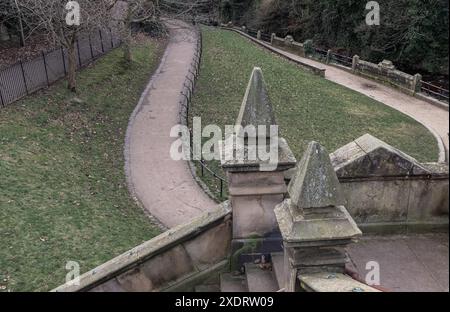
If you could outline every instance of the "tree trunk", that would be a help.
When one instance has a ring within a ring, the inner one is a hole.
[[[67,76],[68,84],[68,89],[72,91],[72,92],[76,92],[76,75],[77,63],[76,56],[75,41],[71,43],[71,47],[70,45],[67,50],[68,52],[68,78]]]
[[[132,21],[132,9],[130,5],[128,3],[127,13],[126,17],[122,25],[122,31],[124,35],[123,46],[124,58],[127,63],[131,63],[132,61],[132,53],[131,49],[132,35],[131,27]]]
[[[17,2],[17,0],[14,0],[17,12],[17,15],[19,27],[19,32],[20,46],[23,47],[25,46],[25,38],[23,26],[22,15],[21,11]]]
[[[124,58],[127,63],[131,63],[133,60],[131,48],[131,35],[127,35],[123,43],[123,46]]]

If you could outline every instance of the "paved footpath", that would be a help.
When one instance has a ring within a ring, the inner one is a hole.
[[[217,204],[207,196],[194,180],[187,162],[172,160],[169,153],[171,145],[176,139],[170,137],[171,128],[179,123],[179,103],[181,90],[192,61],[196,44],[197,34],[193,27],[183,22],[170,20],[165,22],[170,32],[170,40],[160,67],[153,77],[142,97],[140,102],[130,120],[128,131],[125,151],[127,179],[134,196],[150,214],[166,227],[170,228],[183,223],[208,210],[214,208]]]
[[[373,266],[365,267],[370,261],[374,261],[378,263],[380,271],[380,282],[383,287],[389,291],[400,292],[449,292],[449,238],[448,233],[444,234],[427,234],[419,235],[365,236],[357,243],[350,246],[349,253],[353,263],[353,268],[363,280],[373,270]]]
[[[274,47],[260,40],[257,40],[237,30],[237,32],[267,48],[285,56],[290,59],[299,61],[326,70],[324,78],[366,95],[395,109],[411,117],[421,123],[431,131],[436,136],[440,137],[442,141],[441,150],[439,157],[440,162],[445,160],[445,153],[448,153],[449,147],[449,112],[446,110],[414,97],[410,96],[380,83],[350,73],[344,70],[293,54]]]

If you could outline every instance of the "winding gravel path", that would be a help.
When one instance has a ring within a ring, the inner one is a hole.
[[[170,137],[171,128],[179,123],[179,105],[180,93],[194,55],[197,36],[196,30],[190,25],[178,20],[165,20],[170,33],[170,41],[159,67],[149,83],[131,117],[127,132],[125,152],[127,180],[132,194],[148,213],[159,221],[164,227],[171,228],[181,224],[213,208],[217,205],[194,180],[187,161],[173,161],[169,153],[171,145],[176,139]],[[314,65],[326,69],[326,78],[371,97],[408,115],[422,123],[444,142],[445,147],[448,151],[449,115],[447,111],[378,83],[330,66],[286,52],[259,41],[258,43],[289,58]]]
[[[324,78],[366,95],[395,109],[411,117],[419,122],[429,129],[437,139],[440,151],[439,156],[439,161],[444,162],[449,150],[449,114],[448,110],[438,107],[427,102],[403,93],[380,83],[353,74],[341,69],[290,53],[274,47],[269,44],[251,37],[240,31],[232,29],[236,32],[242,35],[264,47],[294,61],[296,60],[326,70]]]
[[[166,227],[170,228],[186,222],[196,216],[217,206],[215,202],[207,196],[194,179],[186,161],[173,161],[169,154],[171,145],[176,139],[170,137],[171,128],[179,123],[179,105],[180,93],[194,55],[197,37],[197,33],[193,27],[181,21],[167,20],[166,24],[170,32],[170,41],[159,68],[150,82],[132,116],[128,127],[125,153],[127,178],[132,194],[148,212]]]

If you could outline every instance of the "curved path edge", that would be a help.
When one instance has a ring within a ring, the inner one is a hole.
[[[194,50],[198,34],[193,26],[178,20],[165,20],[164,22],[170,33],[168,44],[157,70],[153,74],[130,117],[126,133],[124,153],[125,157],[125,171],[128,188],[132,197],[156,225],[163,230],[177,226],[217,206],[216,202],[211,199],[197,183],[194,179],[188,161],[176,161],[171,159],[170,150],[172,143],[178,139],[170,136],[171,128],[179,124],[180,108],[179,104],[180,94],[194,56]]]
[[[438,162],[443,163],[448,161],[448,153],[449,149],[448,136],[449,129],[448,124],[448,110],[425,101],[408,95],[375,81],[347,72],[334,66],[328,65],[322,63],[308,58],[304,58],[289,52],[276,48],[269,44],[260,40],[254,38],[243,32],[236,29],[221,27],[221,29],[233,31],[265,48],[294,62],[314,66],[319,69],[325,69],[325,79],[329,80],[370,97],[386,105],[391,107],[412,118],[425,127],[436,139],[439,151],[438,158]],[[438,127],[432,122],[433,118],[423,118],[427,116],[420,116],[420,114],[427,111],[435,114],[435,120],[439,120]],[[377,90],[363,90],[362,84],[369,84],[375,86]],[[405,107],[410,103],[414,103],[416,110]],[[440,114],[445,114],[447,117],[445,121]],[[340,78],[346,77],[347,81],[341,81]],[[349,84],[349,81],[354,82]]]
[[[130,143],[132,134],[133,123],[145,100],[147,96],[154,84],[154,82],[161,73],[167,57],[168,53],[168,44],[166,44],[164,52],[162,56],[159,64],[155,72],[151,76],[145,88],[140,97],[138,102],[129,118],[128,124],[125,137],[124,156],[125,163],[124,167],[127,186],[130,194],[132,198],[144,211],[144,212],[157,227],[164,231],[168,228],[159,220],[148,211],[140,200],[137,194],[133,181],[131,177],[130,154]]]

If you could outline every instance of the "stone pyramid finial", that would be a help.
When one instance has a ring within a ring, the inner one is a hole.
[[[299,208],[319,208],[333,206],[341,206],[345,205],[345,200],[336,174],[331,164],[329,155],[325,148],[315,141],[309,143],[308,148],[298,166],[297,171],[294,176],[288,187],[288,191],[290,195],[292,204]]]
[[[254,126],[256,130],[259,126],[266,125],[266,129],[265,133],[258,133],[257,136],[261,137],[263,136],[270,137],[270,125],[276,125],[275,118],[271,102],[270,102],[266,86],[261,68],[255,67],[253,70],[243,101],[237,121],[236,125],[244,127],[249,126]],[[250,134],[240,131],[238,136],[252,136]]]
[[[342,269],[345,265],[346,257],[345,253],[338,252],[332,255],[327,252],[335,246],[350,243],[353,238],[360,236],[361,232],[344,206],[345,200],[339,182],[331,164],[329,156],[325,148],[316,142],[311,142],[298,166],[295,176],[287,188],[291,198],[285,200],[274,209],[283,239],[285,243],[285,247],[292,243],[291,247],[295,249],[306,247],[308,251],[314,245],[318,254],[312,255],[297,253],[297,260],[291,263],[298,263],[305,260],[311,263],[312,257],[318,262],[312,266],[318,265],[331,264]],[[332,241],[339,241],[338,245]]]

